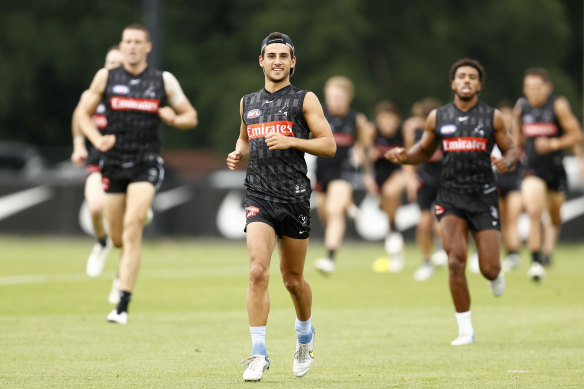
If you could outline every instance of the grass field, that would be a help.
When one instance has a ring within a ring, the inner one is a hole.
[[[378,274],[371,272],[371,261],[383,254],[382,244],[346,243],[338,255],[338,272],[325,279],[313,269],[312,262],[324,252],[319,241],[310,244],[306,276],[314,289],[313,322],[317,331],[313,369],[301,380],[292,375],[292,359],[295,345],[294,310],[280,278],[276,256],[273,261],[270,287],[271,307],[267,338],[271,367],[259,384],[242,382],[240,361],[249,356],[250,346],[245,300],[247,281],[247,254],[244,242],[172,240],[146,242],[142,267],[126,326],[106,323],[105,316],[112,308],[106,301],[119,255],[112,251],[103,276],[91,280],[84,275],[85,261],[93,241],[87,239],[28,238],[0,237],[0,388],[236,388],[257,385],[274,388],[584,388],[584,245],[563,245],[556,251],[555,264],[544,283],[538,286],[526,278],[528,263],[525,254],[520,269],[508,275],[506,292],[500,299],[493,298],[483,277],[469,273],[476,344],[455,348],[448,343],[458,334],[447,284],[447,269],[438,269],[433,279],[426,282],[413,282],[412,273],[419,264],[419,253],[413,245],[408,246],[406,270],[399,274]]]

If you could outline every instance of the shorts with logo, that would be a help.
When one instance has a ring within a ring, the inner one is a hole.
[[[440,179],[432,176],[424,172],[420,172],[418,176],[419,182],[419,187],[417,193],[417,204],[421,210],[430,210],[432,207],[432,205],[436,199],[438,192],[440,188]]]
[[[106,193],[125,193],[129,184],[139,182],[149,182],[154,185],[158,191],[164,179],[163,159],[159,157],[154,160],[142,162],[137,164],[121,165],[112,165],[105,162],[102,167],[102,184],[103,188]]]
[[[309,238],[311,221],[310,214],[310,204],[309,200],[296,203],[282,203],[264,200],[254,197],[245,195],[246,222],[246,227],[243,231],[247,232],[247,225],[254,222],[261,222],[270,225],[275,231],[278,237],[286,236],[296,239],[305,239]]]
[[[497,191],[495,186],[488,186],[490,187],[476,193],[462,193],[449,190],[442,187],[438,193],[435,204],[435,213],[438,220],[447,215],[453,215],[466,220],[472,230],[477,231],[492,229],[500,230],[500,226]]]
[[[558,167],[552,167],[544,169],[526,169],[524,174],[524,178],[530,176],[535,176],[540,178],[545,181],[548,190],[564,193],[568,192],[567,191],[567,176],[563,165]]]

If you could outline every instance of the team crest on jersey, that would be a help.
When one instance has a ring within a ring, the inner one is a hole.
[[[115,94],[122,95],[126,95],[130,92],[130,88],[126,85],[121,84],[117,84],[112,87],[112,92]]]
[[[454,124],[447,124],[442,126],[441,125],[440,132],[441,134],[446,135],[454,133],[457,130],[457,126]]]
[[[247,117],[248,119],[252,119],[258,117],[262,114],[262,111],[259,109],[254,109],[249,111],[248,110]]]
[[[522,118],[522,122],[525,124],[535,123],[535,119],[533,115],[529,114],[525,114]]]
[[[96,114],[105,114],[106,110],[106,108],[104,104],[102,103],[100,103],[96,109]]]

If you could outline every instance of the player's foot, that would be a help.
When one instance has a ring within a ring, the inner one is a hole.
[[[260,381],[262,378],[265,371],[269,369],[270,363],[266,356],[259,354],[254,354],[241,362],[247,367],[243,374],[243,379],[246,381]]]
[[[353,203],[347,208],[346,212],[347,216],[350,220],[356,220],[359,215],[360,210],[359,207],[356,206],[355,203]]]
[[[452,347],[453,346],[458,346],[471,344],[475,342],[474,333],[469,333],[471,334],[459,334],[457,338],[451,342]]]
[[[333,273],[335,269],[335,263],[332,259],[328,258],[320,258],[315,262],[315,266],[317,270],[318,270],[322,273],[328,275]]]
[[[86,268],[86,272],[88,276],[93,278],[98,276],[102,273],[105,263],[108,254],[112,247],[112,242],[108,239],[106,241],[106,245],[102,246],[99,242],[95,243],[91,253],[87,261]]]
[[[385,249],[388,255],[389,256],[403,252],[404,248],[404,243],[402,234],[398,232],[392,232],[386,237],[385,242]]]
[[[293,366],[293,372],[296,377],[303,377],[310,369],[313,363],[314,357],[314,345],[315,331],[313,326],[312,329],[312,337],[309,343],[303,344],[296,342],[296,351],[294,355]]]
[[[470,256],[468,260],[469,271],[475,274],[479,274],[480,272],[480,267],[478,253],[475,252],[475,253]]]
[[[396,254],[392,254],[389,258],[389,272],[394,273],[398,273],[402,271],[404,267],[405,263],[403,250],[402,252]]]
[[[372,267],[374,272],[381,273],[389,272],[389,259],[385,257],[379,257],[373,262]]]
[[[545,276],[545,270],[542,264],[541,264],[537,262],[533,262],[530,267],[528,271],[527,276],[536,282],[539,282],[543,280]]]
[[[495,280],[489,280],[488,282],[493,296],[498,297],[502,295],[505,289],[506,283],[505,274],[501,271]]]
[[[116,305],[119,303],[120,299],[120,291],[119,287],[120,283],[119,277],[116,275],[112,283],[112,287],[110,293],[108,297],[108,302],[111,304]]]
[[[514,269],[517,268],[520,262],[520,256],[517,254],[509,254],[503,259],[501,263],[501,267],[504,272],[509,272]]]
[[[448,262],[448,256],[444,249],[439,249],[441,250],[437,250],[434,254],[433,253],[430,259],[432,264],[437,267],[446,266],[447,266]]]
[[[107,315],[107,321],[113,323],[123,324],[127,324],[128,318],[128,313],[126,312],[117,313],[117,309],[115,309]]]
[[[424,261],[424,262],[420,268],[419,268],[415,271],[413,276],[415,281],[424,281],[429,279],[433,276],[434,272],[434,266],[429,262]]]
[[[544,267],[550,267],[552,264],[552,260],[551,255],[545,254],[542,257],[542,263]]]

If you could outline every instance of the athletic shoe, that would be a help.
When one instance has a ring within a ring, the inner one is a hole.
[[[403,251],[395,254],[392,254],[389,258],[389,272],[394,273],[398,273],[402,271],[405,264],[404,253]]]
[[[551,255],[547,255],[545,253],[542,257],[542,263],[544,267],[550,267],[552,264],[552,260]]]
[[[424,281],[429,279],[433,276],[434,272],[434,266],[429,262],[424,261],[424,262],[420,268],[419,268],[415,271],[413,276],[415,281]]]
[[[347,208],[346,213],[348,218],[353,221],[357,219],[359,215],[360,211],[359,207],[358,207],[353,203]]]
[[[302,377],[307,374],[311,367],[313,363],[314,357],[314,347],[315,331],[313,326],[312,328],[312,337],[309,343],[303,344],[296,342],[296,351],[294,355],[293,366],[293,372],[296,377]]]
[[[122,312],[118,314],[117,309],[115,309],[107,315],[107,318],[108,322],[116,323],[121,324],[127,324],[128,318],[128,313],[126,312]]]
[[[108,297],[108,302],[111,304],[116,305],[119,303],[120,299],[120,291],[119,287],[120,283],[119,277],[116,275],[112,283],[112,287],[110,293]]]
[[[265,371],[269,369],[270,363],[266,356],[259,354],[255,354],[240,362],[245,365],[246,369],[243,374],[243,379],[246,381],[260,381],[262,378]]]
[[[490,288],[493,295],[493,296],[498,297],[502,295],[505,289],[506,283],[505,275],[501,271],[495,280],[489,280],[488,283]]]
[[[385,244],[385,249],[389,257],[393,256],[391,255],[402,253],[404,249],[404,245],[403,236],[398,232],[392,232],[386,237]]]
[[[468,260],[469,271],[475,274],[479,274],[480,272],[480,267],[478,253],[475,252],[475,253],[470,256]]]
[[[315,262],[315,266],[317,270],[326,275],[332,274],[334,272],[335,268],[335,263],[332,259],[328,258],[320,258]]]
[[[431,256],[430,260],[433,265],[437,267],[447,266],[448,262],[448,256],[445,250],[441,249],[439,250],[438,250]]]
[[[527,276],[536,282],[539,282],[543,280],[545,276],[545,270],[542,264],[541,264],[537,262],[533,262],[530,267],[528,271]]]
[[[516,268],[519,264],[520,260],[520,256],[517,254],[509,254],[503,259],[501,263],[501,267],[504,272],[508,272]]]
[[[107,238],[106,246],[102,246],[99,242],[95,243],[86,265],[86,272],[88,276],[93,278],[98,277],[102,273],[105,263],[108,254],[112,247],[111,241]]]
[[[457,338],[451,342],[452,347],[453,346],[458,346],[471,344],[475,342],[474,332],[470,334],[459,334]]]

